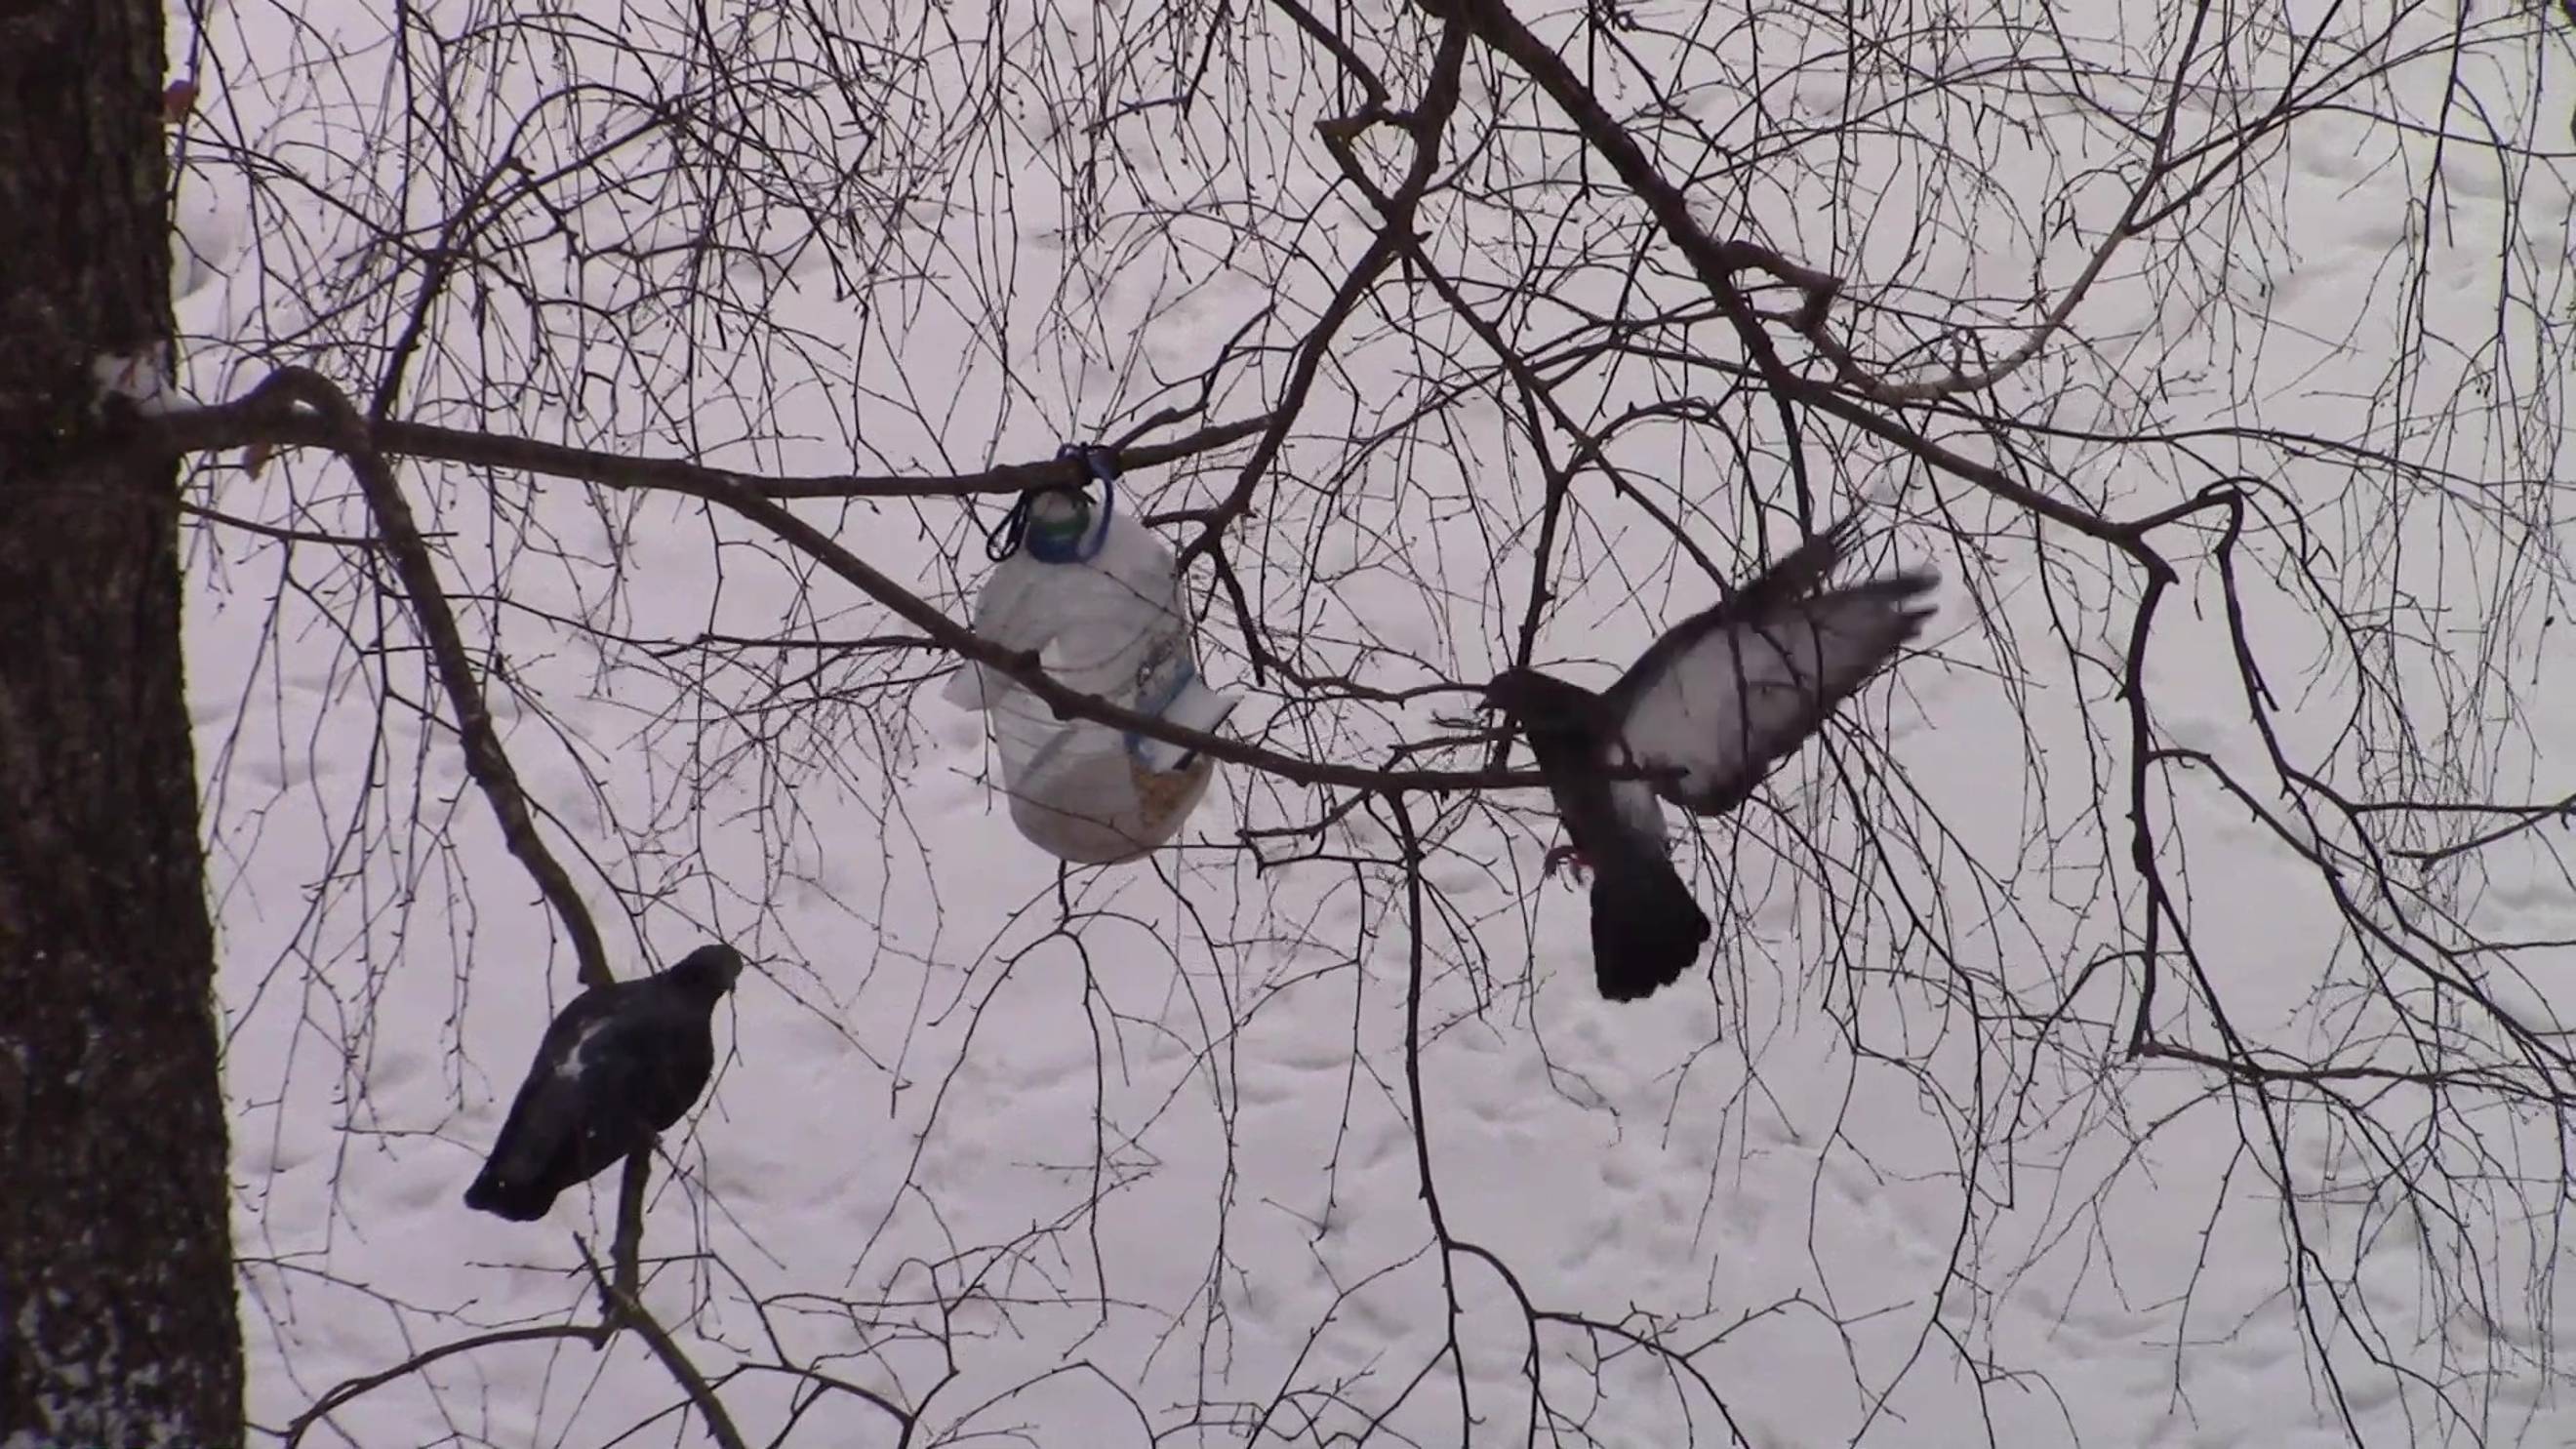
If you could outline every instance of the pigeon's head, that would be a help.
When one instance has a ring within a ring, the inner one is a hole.
[[[697,949],[670,968],[666,974],[678,984],[711,1001],[732,989],[744,966],[743,958],[734,948],[723,944],[711,944]]]
[[[1528,726],[1571,725],[1582,723],[1588,713],[1587,707],[1597,698],[1588,691],[1528,667],[1513,667],[1495,676],[1483,689],[1481,704],[1486,710],[1498,710]]]

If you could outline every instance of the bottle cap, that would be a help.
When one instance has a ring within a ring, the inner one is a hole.
[[[1029,503],[1025,546],[1032,556],[1049,563],[1070,560],[1090,527],[1093,505],[1087,495],[1073,489],[1052,489],[1034,496]]]

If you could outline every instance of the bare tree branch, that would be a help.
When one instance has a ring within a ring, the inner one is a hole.
[[[309,369],[280,368],[245,403],[266,397],[310,407],[327,430],[330,445],[348,459],[371,508],[424,640],[428,643],[454,714],[466,768],[490,804],[511,853],[519,859],[554,910],[574,948],[582,982],[593,987],[614,981],[597,928],[569,877],[536,830],[525,791],[494,728],[482,688],[429,553],[397,482],[372,443],[369,426],[338,387]]]

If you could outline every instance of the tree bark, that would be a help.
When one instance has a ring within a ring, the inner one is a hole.
[[[228,1226],[227,1140],[193,756],[183,687],[175,466],[167,461],[101,461],[92,443],[124,404],[101,400],[95,369],[101,358],[142,359],[148,373],[166,368],[171,335],[161,0],[0,0],[0,584],[0,1445],[6,1449],[241,1444],[241,1354]]]

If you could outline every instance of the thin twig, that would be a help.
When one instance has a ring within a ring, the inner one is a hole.
[[[1807,293],[1800,321],[1814,320],[1841,285],[1840,278],[1805,266],[1753,241],[1714,238],[1696,219],[1682,190],[1660,173],[1627,128],[1615,121],[1559,54],[1528,29],[1502,0],[1416,0],[1427,12],[1463,23],[1491,48],[1511,60],[1548,95],[1643,204],[1736,326],[1759,375],[1779,399],[1794,438],[1794,417],[1785,412],[1788,402],[1800,403],[1831,415],[2050,520],[2124,549],[2153,577],[2171,578],[2170,566],[2135,535],[2077,505],[2041,493],[2000,470],[1942,446],[1914,428],[1879,415],[1870,406],[1833,386],[1788,372],[1735,279],[1739,272],[1758,269]],[[1792,466],[1803,466],[1793,446]]]
[[[344,535],[293,529],[242,517],[183,500],[177,505],[181,512],[222,526],[241,530],[282,542],[311,544],[365,550],[376,550],[385,547],[381,539],[366,536]],[[430,534],[423,537],[444,537],[444,534]]]
[[[294,1449],[315,1424],[367,1393],[453,1356],[483,1348],[527,1341],[581,1338],[603,1345],[612,1330],[608,1325],[557,1324],[522,1327],[478,1334],[426,1349],[392,1367],[335,1385],[287,1425],[281,1449]]]
[[[293,401],[310,408],[324,435],[319,440],[347,457],[364,493],[455,715],[466,770],[490,803],[511,853],[521,861],[562,922],[573,946],[584,985],[604,985],[613,981],[599,932],[569,877],[536,830],[525,791],[495,729],[455,617],[419,529],[389,466],[372,442],[370,427],[338,385],[310,369],[284,366],[241,401],[252,413],[292,418],[276,405]]]
[[[707,1380],[668,1332],[641,1303],[640,1297],[618,1289],[585,1246],[582,1250],[584,1264],[602,1295],[614,1305],[617,1325],[637,1331],[698,1410],[721,1449],[747,1449],[746,1443]]]
[[[1379,205],[1385,217],[1374,239],[1304,338],[1278,406],[1240,472],[1235,485],[1201,529],[1178,553],[1176,566],[1184,570],[1250,508],[1252,499],[1300,412],[1340,326],[1366,296],[1378,277],[1404,252],[1418,204],[1436,172],[1447,124],[1458,103],[1467,36],[1463,26],[1446,27],[1420,102],[1409,116],[1393,119],[1414,138],[1414,154],[1402,182]],[[1322,123],[1328,142],[1332,137],[1331,123]]]

